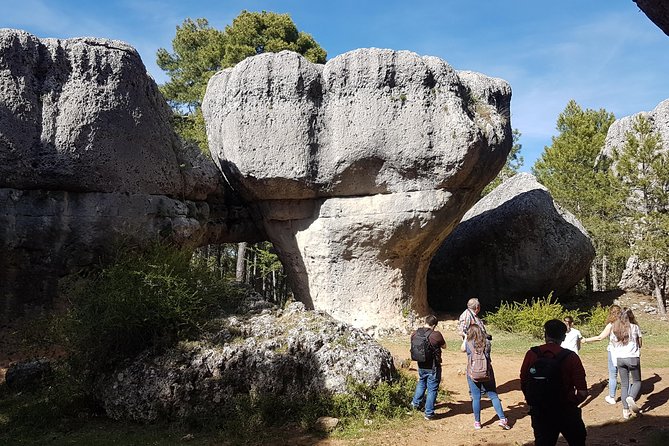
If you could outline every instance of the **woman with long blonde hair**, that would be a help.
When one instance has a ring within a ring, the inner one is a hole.
[[[624,309],[621,314],[618,320],[614,322],[612,332],[612,340],[613,348],[611,352],[612,358],[614,362],[617,366],[621,382],[621,398],[623,406],[623,418],[630,418],[630,410],[637,414],[640,410],[636,403],[641,388],[640,355],[640,350],[642,343],[642,337],[640,329],[638,325],[631,321],[635,321],[634,315],[630,309]],[[632,383],[630,384],[630,374],[632,378]]]
[[[461,351],[466,352],[468,357],[467,378],[471,396],[474,419],[474,429],[481,429],[481,423],[480,419],[481,411],[481,397],[483,393],[487,393],[499,418],[498,425],[505,430],[510,429],[507,419],[504,414],[500,399],[497,393],[495,380],[490,358],[491,344],[485,332],[477,324],[473,324],[468,327],[465,337],[461,346]],[[482,353],[485,355],[487,361],[489,374],[488,380],[481,382],[475,382],[470,375],[470,358],[475,352]]]
[[[610,404],[616,404],[617,372],[618,372],[616,364],[612,361],[611,351],[613,347],[611,341],[610,337],[612,333],[613,323],[618,320],[622,311],[620,306],[614,304],[609,307],[609,312],[606,321],[606,325],[603,330],[599,335],[592,337],[583,339],[584,343],[596,341],[600,341],[606,338],[609,338],[609,344],[607,345],[608,367],[609,379],[608,381],[609,393],[605,398],[606,402]]]

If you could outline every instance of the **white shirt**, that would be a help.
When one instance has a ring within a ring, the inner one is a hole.
[[[639,326],[635,324],[630,324],[629,341],[625,345],[619,342],[612,330],[610,337],[610,342],[612,346],[611,355],[613,364],[616,365],[618,358],[640,357],[640,350],[638,341],[642,336]]]
[[[569,349],[573,351],[578,354],[578,340],[583,338],[583,337],[580,331],[572,327],[566,334],[564,341],[561,343],[561,347],[564,348]]]

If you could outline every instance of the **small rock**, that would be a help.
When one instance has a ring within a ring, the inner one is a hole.
[[[13,390],[25,390],[33,387],[37,385],[43,380],[52,374],[51,362],[47,359],[44,358],[36,360],[30,360],[17,363],[10,365],[5,376],[7,387]]]
[[[316,428],[324,432],[330,432],[334,430],[337,426],[339,422],[339,419],[334,417],[323,416],[316,419]]]

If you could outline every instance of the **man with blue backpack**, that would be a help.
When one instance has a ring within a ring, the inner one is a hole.
[[[418,365],[418,380],[412,402],[412,407],[418,410],[421,406],[424,398],[424,418],[431,421],[435,415],[434,408],[441,378],[441,350],[445,345],[445,341],[441,333],[435,329],[439,320],[433,315],[428,315],[425,319],[425,327],[419,328],[411,334],[411,346],[410,351],[412,360],[416,361]]]

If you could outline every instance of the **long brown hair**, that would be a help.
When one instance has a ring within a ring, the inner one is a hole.
[[[475,349],[480,351],[481,350],[485,350],[486,344],[486,336],[480,326],[476,324],[472,324],[467,330],[467,340],[472,343]]]
[[[618,305],[614,304],[609,307],[609,312],[606,321],[607,325],[609,323],[613,323],[619,319],[620,315],[622,312],[621,307]]]
[[[613,332],[618,342],[623,343],[621,344],[626,345],[629,343],[630,331],[630,321],[628,313],[625,311],[620,314],[620,318],[613,323]]]
[[[632,324],[638,325],[638,323],[631,309],[629,308],[624,308],[623,311],[626,312],[627,315],[629,319],[629,322]]]

